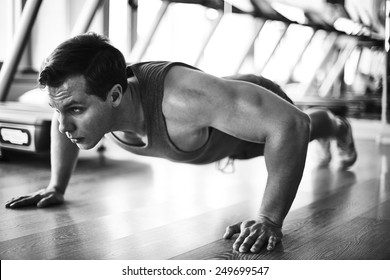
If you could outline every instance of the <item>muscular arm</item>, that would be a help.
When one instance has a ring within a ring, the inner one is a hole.
[[[55,113],[52,118],[51,131],[51,179],[48,188],[53,189],[62,194],[64,194],[69,181],[75,166],[79,152],[79,148],[70,141],[64,134],[60,133],[58,128],[59,124]]]
[[[185,110],[186,114],[180,117],[199,124],[199,126],[211,126],[243,140],[265,144],[264,156],[268,173],[268,177],[265,191],[257,219],[252,221],[231,227],[225,237],[229,237],[235,233],[241,232],[234,246],[238,250],[245,252],[249,250],[256,252],[267,242],[269,250],[273,248],[276,242],[266,240],[271,237],[277,240],[282,237],[280,229],[294,199],[303,173],[310,131],[310,120],[308,116],[295,107],[264,88],[245,82],[220,79],[201,72],[181,69],[181,73],[172,74],[181,83],[181,98],[185,98],[190,101],[191,106]],[[273,230],[280,231],[280,237],[275,238],[272,235]],[[181,104],[180,100],[176,100],[176,104]],[[190,116],[202,116],[193,119]],[[263,232],[269,230],[269,234]]]
[[[244,252],[251,251],[256,253],[260,251],[263,246],[267,246],[268,251],[274,249],[276,243],[280,241],[283,235],[281,229],[285,218],[294,200],[303,172],[309,138],[309,121],[303,116],[293,114],[290,119],[287,119],[278,124],[278,120],[275,121],[275,127],[273,131],[266,132],[264,157],[268,173],[266,187],[257,220],[250,220],[240,224],[227,228],[226,238],[230,238],[235,233],[241,233],[234,244],[234,249]],[[274,116],[277,120],[278,116]]]
[[[289,120],[282,132],[276,132],[272,135],[267,136],[265,143],[265,149],[264,156],[268,173],[268,177],[265,191],[259,214],[270,219],[272,222],[281,227],[295,197],[302,175],[306,157],[307,147],[309,140],[309,121],[294,119]]]
[[[273,94],[262,88],[248,83],[226,81],[225,97],[218,102],[222,103],[216,108],[222,108],[222,104],[228,103],[236,104],[229,110],[222,110],[216,109],[212,118],[212,125],[242,139],[255,142],[265,142],[264,156],[268,174],[266,188],[259,213],[260,217],[265,217],[277,225],[281,227],[284,219],[287,214],[294,199],[300,182],[304,167],[310,130],[310,122],[308,116]]]
[[[18,208],[33,205],[40,207],[45,207],[50,205],[61,204],[64,200],[63,196],[76,163],[78,155],[79,148],[70,142],[65,135],[59,132],[58,127],[58,121],[55,113],[53,116],[51,126],[51,179],[48,187],[31,194],[14,198],[6,203],[6,208]]]

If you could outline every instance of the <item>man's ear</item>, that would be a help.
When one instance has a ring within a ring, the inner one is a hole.
[[[123,95],[122,87],[118,84],[117,84],[112,87],[107,96],[107,99],[111,104],[114,108],[119,106],[121,102]]]

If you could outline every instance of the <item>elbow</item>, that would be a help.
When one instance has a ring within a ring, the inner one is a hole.
[[[310,138],[311,124],[311,120],[309,116],[305,113],[301,111],[296,114],[295,118],[292,118],[293,122],[292,126],[294,129],[299,135],[298,137],[303,141],[307,142],[308,143]]]
[[[297,110],[297,111],[287,117],[281,122],[272,129],[266,139],[266,142],[272,139],[277,143],[281,144],[290,143],[300,143],[304,146],[307,146],[310,140],[311,120],[309,116],[305,113]]]

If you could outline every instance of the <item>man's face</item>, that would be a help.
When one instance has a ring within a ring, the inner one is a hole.
[[[75,76],[68,79],[59,87],[48,87],[49,93],[50,106],[54,108],[59,122],[59,131],[64,134],[75,144],[81,149],[91,149],[100,141],[104,134],[110,131],[112,111],[108,102],[102,100],[96,96],[86,94],[86,83],[83,76]]]

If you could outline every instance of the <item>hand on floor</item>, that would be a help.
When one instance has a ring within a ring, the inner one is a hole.
[[[243,253],[249,252],[255,253],[259,253],[265,245],[268,251],[273,250],[278,242],[280,242],[283,236],[281,228],[276,227],[267,223],[268,222],[253,220],[246,220],[248,221],[241,222],[231,226],[227,227],[224,237],[226,239],[230,239],[235,233],[240,233],[237,239],[233,245],[233,249]]]
[[[58,192],[53,189],[43,189],[28,195],[14,198],[5,203],[6,208],[18,208],[30,206],[36,206],[41,208],[53,205],[58,205],[64,202],[64,195]]]

